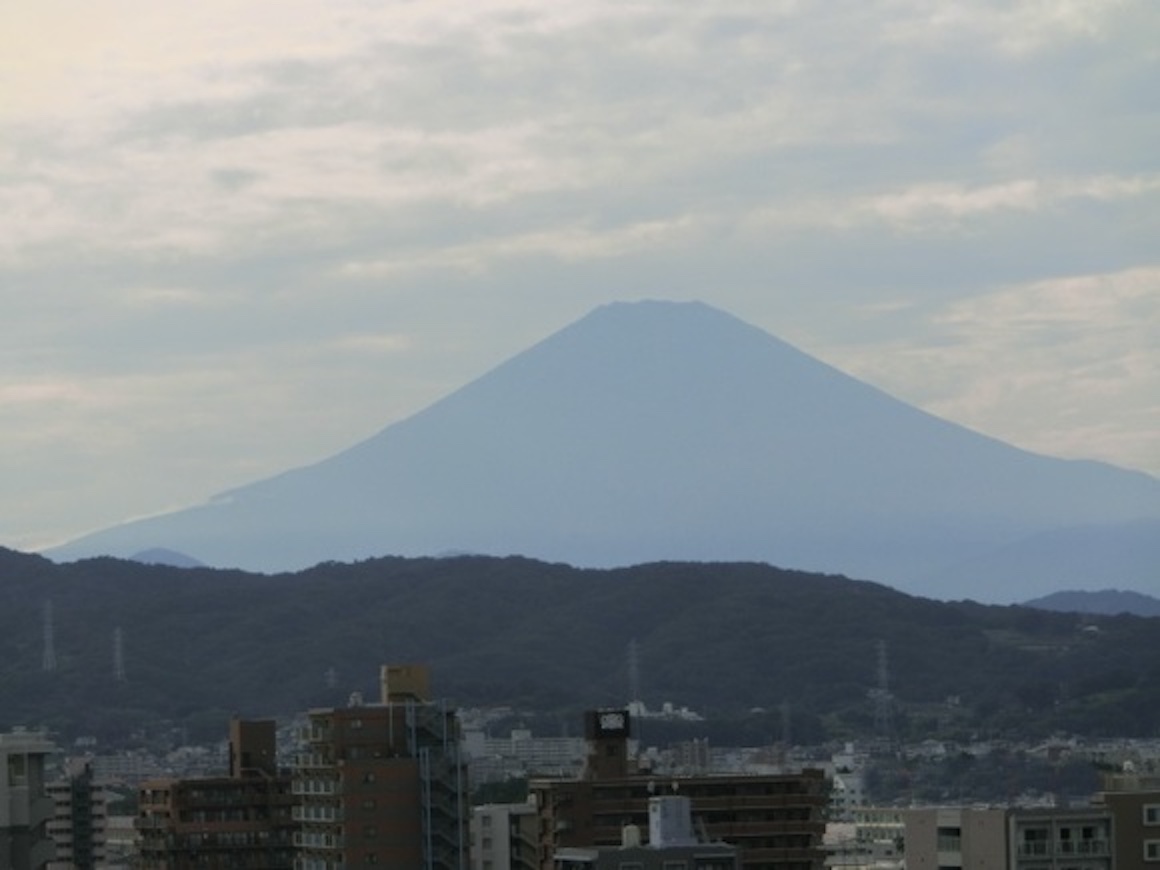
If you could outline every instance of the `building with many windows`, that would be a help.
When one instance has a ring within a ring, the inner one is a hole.
[[[302,749],[295,767],[294,792],[300,803],[296,811],[301,827],[295,835],[297,870],[339,870],[377,865],[412,870],[463,870],[467,863],[469,803],[455,711],[429,700],[429,676],[425,666],[383,666],[381,673],[381,698],[379,704],[365,704],[355,697],[350,707],[310,710]]]
[[[55,844],[55,859],[48,864],[48,870],[92,870],[106,865],[107,857],[106,847],[108,819],[106,790],[94,777],[91,765],[85,764],[74,775],[49,783],[47,790],[54,803],[54,816],[47,824],[48,833]]]
[[[528,785],[538,812],[539,870],[552,869],[556,856],[566,849],[620,846],[626,825],[647,829],[650,798],[669,793],[689,798],[691,816],[701,842],[725,842],[736,846],[741,866],[750,870],[820,870],[824,863],[823,840],[828,786],[821,769],[782,774],[657,777],[637,769],[628,756],[629,716],[626,710],[590,711],[584,719],[589,748],[588,761],[581,779],[532,779]]]
[[[538,867],[537,858],[537,818],[535,809],[529,802],[511,804],[489,804],[472,807],[470,826],[471,845],[470,850],[470,865],[473,870],[534,870]]]
[[[1117,870],[1160,870],[1160,777],[1155,774],[1139,774],[1129,771],[1105,776],[1104,789],[1096,798],[1097,804],[1107,808],[1113,819],[1113,847]]]
[[[1111,813],[1105,808],[974,808],[955,807],[905,810],[905,854],[907,870],[942,870],[947,867],[969,870],[993,870],[1004,867],[1014,870],[1112,870],[1114,863],[1112,843],[1113,822]]]
[[[57,749],[43,734],[19,728],[0,736],[0,867],[18,870],[38,870],[47,866],[55,855],[55,846],[48,832],[48,823],[54,817],[55,803],[46,790],[46,761]]]
[[[140,870],[177,870],[224,867],[252,870],[289,870],[293,865],[292,841],[295,824],[292,815],[293,800],[289,774],[277,771],[275,757],[275,722],[234,720],[230,724],[230,768],[228,776],[185,779],[154,779],[140,784],[138,796],[139,863]]]

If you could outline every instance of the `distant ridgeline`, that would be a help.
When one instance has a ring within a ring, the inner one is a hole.
[[[212,739],[231,714],[261,718],[343,703],[355,691],[373,695],[378,665],[386,661],[424,661],[437,676],[436,694],[463,706],[507,705],[522,710],[566,713],[639,699],[654,708],[667,701],[699,711],[706,722],[648,723],[648,739],[729,734],[724,739],[764,744],[790,731],[795,742],[872,737],[888,727],[894,737],[967,737],[977,733],[1035,736],[1061,732],[1113,736],[1149,736],[1160,730],[1160,620],[1129,616],[1100,616],[914,598],[877,584],[748,563],[656,563],[615,570],[580,569],[521,558],[381,558],[350,564],[326,563],[298,573],[273,575],[144,564],[102,557],[59,566],[43,558],[0,549],[0,728],[23,724],[115,741],[136,730],[177,726]],[[639,686],[640,698],[628,699],[629,685]]]

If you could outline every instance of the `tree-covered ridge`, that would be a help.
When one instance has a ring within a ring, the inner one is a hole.
[[[1155,733],[1160,724],[1160,620],[1052,613],[1026,608],[938,602],[906,595],[877,584],[747,563],[658,563],[605,571],[513,558],[377,559],[351,564],[326,563],[303,572],[270,576],[208,569],[181,569],[106,558],[57,565],[39,557],[0,550],[0,725],[43,724],[68,735],[92,733],[109,739],[164,719],[216,735],[227,715],[270,716],[345,701],[353,690],[375,698],[378,663],[419,660],[432,666],[436,693],[461,705],[503,705],[562,713],[628,700],[628,645],[636,639],[644,700],[654,707],[667,700],[767,735],[789,720],[798,741],[872,735],[876,721],[868,692],[878,684],[878,648],[884,644],[899,737],[1040,734],[1055,732],[1131,736]],[[44,671],[44,610],[52,602],[56,670]],[[116,680],[113,636],[120,627],[125,681]]]

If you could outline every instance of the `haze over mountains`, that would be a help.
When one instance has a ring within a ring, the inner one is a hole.
[[[102,554],[126,556],[155,547],[175,550],[214,566],[276,571],[382,555],[517,554],[582,566],[612,566],[659,560],[756,561],[877,580],[918,595],[1007,602],[1070,588],[1160,592],[1160,480],[1097,462],[1061,460],[1035,455],[927,414],[824,364],[754,327],[704,304],[645,302],[604,306],[419,413],[326,460],[227,492],[202,506],[99,531],[48,553],[59,560]],[[1081,559],[1096,546],[1100,560]]]

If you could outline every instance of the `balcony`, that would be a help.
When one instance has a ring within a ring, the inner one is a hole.
[[[1088,840],[1070,840],[1057,842],[1057,855],[1106,856],[1110,855],[1110,841],[1099,839],[1090,839]]]
[[[1018,857],[1023,858],[1047,857],[1049,854],[1048,842],[1044,841],[1025,841],[1017,844],[1017,851]]]
[[[295,832],[293,836],[293,845],[299,849],[321,850],[342,849],[344,845],[344,838],[339,835],[307,831],[305,832]]]
[[[293,808],[292,819],[298,822],[336,822],[343,821],[344,815],[341,807],[322,805],[298,805]]]
[[[292,794],[300,796],[321,795],[333,795],[338,793],[337,783],[333,780],[315,779],[303,779],[294,781],[292,788]]]
[[[296,757],[296,766],[300,769],[323,768],[330,768],[334,766],[334,762],[326,755],[322,753],[299,753]]]

